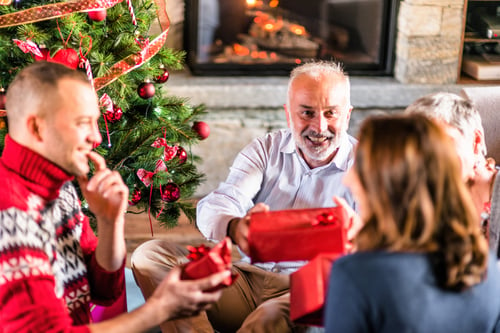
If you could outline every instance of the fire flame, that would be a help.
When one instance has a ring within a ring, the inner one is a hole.
[[[290,31],[297,35],[305,35],[306,32],[304,27],[300,25],[295,24],[291,24],[289,27]]]

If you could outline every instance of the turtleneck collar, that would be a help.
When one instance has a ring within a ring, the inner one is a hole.
[[[48,201],[55,199],[59,194],[59,190],[64,183],[73,179],[73,176],[69,174],[59,167],[39,154],[26,147],[21,145],[15,141],[8,135],[5,138],[5,144],[1,159],[5,166],[21,176],[27,183],[27,185],[31,191]]]

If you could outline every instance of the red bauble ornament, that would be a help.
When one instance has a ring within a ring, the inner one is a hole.
[[[137,91],[139,96],[144,99],[148,99],[152,98],[155,94],[155,89],[154,84],[153,84],[150,82],[142,82],[138,87]]]
[[[136,189],[134,189],[134,190],[131,197],[128,202],[130,204],[128,205],[133,205],[137,204],[140,200],[142,195],[140,190]]]
[[[186,162],[187,158],[187,153],[185,149],[181,147],[178,147],[177,153],[176,156],[177,157],[179,158],[179,164],[184,164]]]
[[[164,69],[164,72],[155,79],[155,82],[158,83],[164,83],[168,81],[169,77],[169,73],[167,69]]]
[[[5,88],[0,88],[0,110],[5,110],[6,98],[6,93],[4,89]]]
[[[42,55],[41,57],[34,54],[32,54],[32,55],[35,60],[35,61],[48,60],[50,57],[49,53],[50,53],[49,49],[48,49],[44,47],[40,48]]]
[[[203,140],[207,138],[209,136],[210,132],[210,128],[207,123],[206,123],[202,121],[198,121],[193,123],[192,129],[198,134],[199,138],[199,139]]]
[[[115,105],[113,105],[113,111],[106,111],[106,114],[105,112],[104,116],[108,122],[114,123],[120,120],[123,114],[123,112],[121,108]]]
[[[107,14],[107,13],[106,9],[100,9],[98,10],[89,11],[88,13],[88,17],[93,21],[98,22],[102,21],[106,18]]]
[[[180,197],[180,190],[179,186],[174,183],[169,183],[165,185],[162,195],[162,200],[168,202],[173,202],[177,201]]]
[[[47,57],[47,61],[60,63],[69,67],[73,69],[75,69],[79,66],[80,59],[77,52],[73,49],[67,48],[66,49],[62,49],[56,52],[56,54],[51,59],[49,55]]]

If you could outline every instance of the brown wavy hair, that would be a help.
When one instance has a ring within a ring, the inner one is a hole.
[[[429,254],[439,286],[447,289],[462,290],[480,282],[484,276],[487,264],[488,247],[479,225],[479,219],[468,190],[461,177],[461,167],[454,145],[442,126],[421,114],[382,116],[369,118],[362,124],[359,134],[359,142],[356,152],[356,160],[353,167],[365,192],[369,217],[355,239],[358,251],[383,250],[397,252],[417,252]]]

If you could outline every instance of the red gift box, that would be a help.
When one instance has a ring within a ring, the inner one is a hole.
[[[298,209],[252,213],[250,217],[249,236],[249,255],[253,263],[258,262],[301,260],[310,260],[320,253],[346,253],[346,231],[344,224],[347,219],[347,211],[343,208],[338,206],[328,208]]]
[[[334,261],[342,255],[341,254],[321,254],[295,272],[290,275],[290,318],[294,323],[318,326],[323,326],[323,312],[324,304],[327,292],[328,283],[331,267]]]
[[[231,240],[227,237],[210,249],[210,248],[204,245],[201,245],[197,247],[188,247],[190,254],[187,256],[191,261],[185,265],[181,274],[181,279],[187,280],[191,280],[203,278],[215,273],[224,271],[232,268],[231,255]],[[237,277],[237,274],[233,274],[220,284],[211,290],[216,290],[231,285]]]

